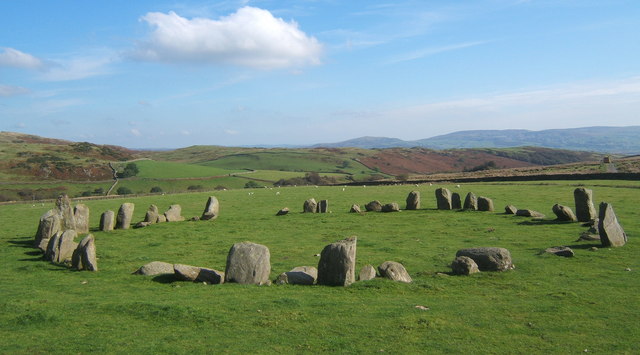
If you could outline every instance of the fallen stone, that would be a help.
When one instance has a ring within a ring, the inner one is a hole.
[[[288,272],[282,273],[279,275],[275,282],[277,284],[308,285],[312,285],[316,282],[317,276],[317,268],[310,266],[300,266],[302,267],[297,267]]]
[[[516,214],[518,209],[514,206],[512,205],[509,205],[505,206],[505,214],[515,215]]]
[[[370,202],[365,205],[365,210],[369,212],[380,212],[382,209],[382,205],[379,200],[375,200]]]
[[[219,214],[219,208],[220,208],[218,199],[214,196],[210,196],[207,201],[206,205],[201,217],[199,218],[202,220],[212,220],[217,218]]]
[[[479,247],[475,248],[470,248],[458,250],[455,257],[466,256],[474,260],[480,271],[505,271],[513,268],[510,252],[506,248],[492,247]]]
[[[328,245],[322,250],[318,266],[318,277],[317,282],[319,285],[338,286],[347,286],[352,284],[355,280],[356,246],[358,238],[354,236]]]
[[[587,232],[583,232],[580,236],[577,241],[600,241],[600,235],[590,234],[592,233]]]
[[[594,206],[592,197],[593,193],[592,190],[584,188],[576,188],[574,191],[574,198],[576,210],[576,216],[579,222],[587,222],[594,219],[598,217]]]
[[[451,265],[452,273],[456,275],[468,275],[480,272],[479,268],[475,261],[471,258],[466,256],[460,256],[455,258]]]
[[[451,195],[451,191],[445,188],[439,188],[435,190],[435,194],[437,202],[437,209],[442,210],[451,210],[452,208]]]
[[[533,210],[525,209],[518,209],[516,213],[516,216],[527,217],[539,218],[543,218],[546,216],[545,215],[539,212]]]
[[[177,279],[182,281],[203,282],[210,284],[220,284],[224,282],[224,273],[216,270],[188,265],[180,264],[173,264],[173,270]]]
[[[290,212],[289,208],[285,207],[285,208],[279,210],[276,214],[276,216],[282,216],[288,214]]]
[[[133,214],[135,206],[133,203],[123,203],[120,207],[117,215],[116,222],[116,229],[129,229],[131,224]]]
[[[366,265],[360,270],[359,275],[359,280],[361,281],[365,281],[375,279],[376,275],[376,269],[371,265]]]
[[[352,213],[361,213],[361,210],[359,205],[355,204],[354,203],[351,207],[349,212]]]
[[[142,221],[137,223],[134,226],[134,228],[142,228],[150,226],[153,223],[149,222]]]
[[[395,281],[407,283],[411,283],[412,279],[402,264],[392,261],[386,261],[379,266],[378,265],[378,270],[381,276],[389,279]]]
[[[382,206],[381,211],[382,212],[399,212],[400,210],[400,208],[398,204],[394,202],[393,203],[389,203]]]
[[[169,263],[158,261],[154,261],[140,267],[138,270],[137,270],[132,274],[151,276],[165,274],[174,274],[174,265]]]
[[[618,221],[611,204],[603,202],[599,206],[599,221],[598,228],[602,246],[607,247],[616,247],[623,246],[627,241],[627,236]]]
[[[559,246],[557,247],[553,247],[545,249],[545,252],[559,256],[568,257],[573,257],[574,253],[572,249],[568,247],[563,246]]]
[[[225,271],[225,282],[234,282],[242,284],[251,284],[264,285],[270,282],[269,277],[271,270],[269,249],[266,246],[249,242],[235,243],[231,248],[228,254]]]
[[[555,204],[552,208],[553,213],[556,215],[558,221],[568,221],[573,222],[577,221],[577,219],[575,215],[571,209],[569,207],[557,204]]]
[[[419,191],[411,191],[407,197],[406,200],[406,210],[416,210],[420,208],[421,200]]]
[[[160,214],[158,217],[158,222],[156,223],[163,223],[167,222],[167,220],[164,214]]]

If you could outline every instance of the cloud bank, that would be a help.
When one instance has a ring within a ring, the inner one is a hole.
[[[262,69],[275,69],[320,64],[320,57],[322,53],[322,46],[316,38],[308,36],[300,30],[295,22],[287,22],[280,18],[275,18],[269,11],[247,6],[228,16],[215,20],[204,18],[187,19],[172,12],[167,13],[151,12],[139,19],[154,28],[148,39],[138,43],[133,56],[140,60],[174,63],[197,63],[217,65],[221,64],[241,66]]]

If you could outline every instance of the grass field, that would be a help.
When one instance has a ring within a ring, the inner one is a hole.
[[[0,237],[0,297],[0,353],[319,353],[495,353],[499,354],[564,353],[636,354],[640,337],[640,285],[637,237],[640,233],[640,183],[612,181],[569,182],[555,181],[542,185],[526,183],[442,185],[464,196],[468,191],[495,199],[496,212],[435,211],[434,189],[441,186],[309,187],[217,191],[213,193],[221,202],[221,216],[214,221],[164,223],[141,229],[95,232],[100,272],[74,272],[62,266],[47,263],[30,247],[40,215],[53,206],[24,204],[0,206],[0,221],[4,227]],[[387,260],[402,262],[415,282],[409,285],[383,280],[358,282],[349,287],[212,285],[174,281],[170,278],[130,275],[141,265],[155,260],[224,269],[227,253],[233,242],[250,241],[268,246],[271,252],[272,278],[298,265],[318,266],[318,254],[325,245],[351,235],[358,236],[357,271],[366,264],[378,265]],[[585,228],[578,223],[556,223],[550,208],[555,202],[573,207],[573,188],[583,184],[594,189],[594,200],[611,202],[630,240],[624,247],[589,249],[599,243],[575,241]],[[510,250],[517,269],[502,273],[482,273],[467,277],[445,275],[458,248],[496,245]],[[136,203],[134,221],[142,220],[148,204],[154,203],[163,211],[172,203],[181,203],[185,218],[201,214],[209,192],[85,202],[91,209],[91,225],[96,228],[100,213],[128,201]],[[403,204],[408,192],[418,189],[422,195],[422,209],[389,214],[378,213],[348,214],[352,203],[363,204],[375,199]],[[506,203],[547,213],[547,218],[540,221],[501,214]],[[331,214],[301,214],[302,204],[308,198],[329,199]],[[577,255],[572,259],[538,254],[542,249],[559,245],[570,245]],[[293,212],[280,218],[274,215],[281,207],[289,207]]]

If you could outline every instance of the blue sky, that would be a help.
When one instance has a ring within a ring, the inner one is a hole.
[[[606,0],[350,1],[329,0],[265,1],[59,1],[0,0],[0,130],[136,148],[173,148],[201,144],[213,145],[310,144],[341,141],[362,136],[382,136],[413,140],[469,129],[547,129],[604,125],[617,126],[640,125],[640,1]]]

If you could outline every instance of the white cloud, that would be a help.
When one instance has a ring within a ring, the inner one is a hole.
[[[228,16],[215,20],[204,18],[187,19],[171,11],[167,14],[156,12],[148,13],[140,19],[154,28],[149,39],[138,44],[133,57],[143,60],[178,63],[228,64],[263,69],[271,69],[320,64],[322,46],[316,38],[308,36],[300,30],[295,22],[287,22],[280,18],[275,18],[269,11],[247,6]]]
[[[101,56],[97,57],[83,57],[73,58],[69,60],[52,62],[48,63],[46,70],[41,74],[41,79],[47,81],[67,81],[83,79],[90,77],[107,74],[109,72],[106,68],[107,65],[113,62],[112,58]]]
[[[230,135],[235,135],[239,134],[239,132],[235,130],[231,129],[226,129],[224,130],[225,134]]]
[[[131,130],[130,128],[130,133],[135,136],[138,137],[140,137],[142,134],[141,133],[138,129],[134,128],[132,128]]]
[[[37,69],[43,67],[43,62],[39,59],[31,55],[12,48],[4,47],[0,53],[0,66],[20,68],[27,69]]]
[[[30,90],[26,88],[17,86],[5,85],[0,84],[0,97],[7,97],[21,95],[30,93]]]

